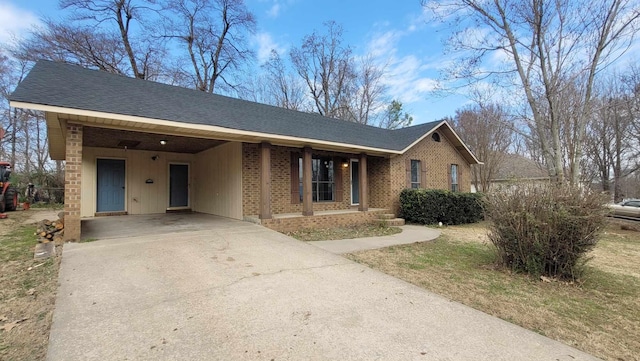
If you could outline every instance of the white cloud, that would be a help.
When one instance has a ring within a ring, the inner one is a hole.
[[[281,5],[277,2],[272,5],[272,6],[267,12],[267,16],[273,18],[279,17],[278,16],[279,14],[281,9]]]
[[[11,41],[14,36],[19,38],[25,35],[26,32],[39,23],[38,16],[26,10],[19,8],[8,2],[2,1],[0,4],[0,42],[5,43]]]
[[[257,44],[257,55],[259,64],[266,62],[269,58],[270,54],[272,50],[276,50],[279,54],[283,55],[286,51],[286,47],[277,43],[269,33],[265,32],[256,33],[255,40]]]
[[[404,31],[392,30],[376,34],[368,44],[366,48],[368,53],[375,58],[378,64],[385,67],[386,71],[382,81],[387,88],[389,96],[406,104],[425,100],[430,92],[436,89],[438,82],[427,74],[435,66],[414,55],[399,56],[398,51],[398,44],[402,38],[415,30],[409,27],[408,31]]]
[[[297,0],[258,0],[261,2],[271,3],[271,5],[266,12],[267,17],[272,18],[276,18],[285,10],[289,7],[296,3]]]

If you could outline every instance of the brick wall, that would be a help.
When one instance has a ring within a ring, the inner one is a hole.
[[[290,232],[302,229],[329,228],[339,226],[348,226],[358,224],[363,224],[372,223],[374,219],[377,219],[379,214],[386,213],[386,210],[376,211],[358,212],[343,214],[313,215],[315,216],[266,219],[261,220],[261,224],[266,227],[281,232]]]
[[[457,164],[459,171],[459,191],[464,192],[470,192],[470,166],[462,156],[442,133],[440,133],[440,142],[434,141],[431,136],[427,137],[403,154],[391,158],[390,180],[391,184],[390,188],[391,192],[391,209],[397,214],[399,207],[399,194],[406,186],[406,159],[412,159],[419,160],[425,162],[427,171],[426,176],[426,188],[433,189],[449,189],[449,170],[451,164]]]
[[[242,178],[242,193],[243,215],[259,215],[260,193],[260,173],[259,150],[259,145],[255,144],[249,144],[243,143],[242,150],[242,167],[243,171]]]
[[[272,214],[295,213],[302,212],[302,203],[294,204],[291,201],[291,152],[302,154],[302,149],[278,146],[273,146],[271,152],[271,200]],[[243,215],[257,215],[259,211],[260,189],[260,176],[259,145],[243,143]],[[342,174],[342,202],[314,202],[313,207],[314,211],[342,210],[351,208],[350,177],[350,168],[339,166],[339,170]],[[328,156],[348,160],[357,156],[351,154],[320,151],[313,151],[313,156]]]
[[[82,147],[83,129],[82,125],[68,123],[66,127],[65,188],[64,198],[65,196],[64,205],[65,220],[64,241],[79,241],[81,234],[81,222],[80,218],[81,202],[82,164]]]
[[[470,192],[470,166],[445,136],[440,134],[441,142],[436,142],[429,136],[410,149],[405,154],[387,158],[368,156],[369,208],[386,208],[397,214],[399,207],[399,194],[406,186],[406,159],[420,159],[427,167],[426,187],[432,189],[449,189],[449,170],[451,164],[459,164],[459,189],[463,192]],[[272,214],[295,213],[302,213],[302,203],[291,204],[291,152],[302,153],[302,149],[277,146],[273,146],[271,152],[271,181],[272,187],[271,194]],[[259,144],[245,144],[243,146],[243,216],[257,215],[259,211],[260,189],[260,177]],[[314,211],[351,209],[351,189],[350,168],[339,167],[342,175],[343,202],[317,202],[313,204]],[[354,154],[313,151],[314,156],[330,156],[347,160],[359,157]]]
[[[391,203],[390,171],[390,159],[378,157],[369,157],[367,165],[368,167],[369,195],[369,207],[374,208],[389,208]]]

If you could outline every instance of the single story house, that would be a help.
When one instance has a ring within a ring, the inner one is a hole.
[[[383,129],[164,84],[141,80],[56,62],[39,61],[10,97],[11,106],[42,111],[46,117],[50,155],[53,160],[65,160],[65,240],[79,240],[81,218],[101,215],[148,214],[180,210],[189,210],[238,219],[255,219],[265,226],[279,230],[349,224],[370,221],[380,213],[398,212],[400,191],[407,187],[439,188],[460,191],[470,191],[470,165],[480,163],[445,120],[394,130]]]
[[[511,188],[518,184],[542,184],[550,182],[550,177],[547,170],[541,167],[538,163],[531,159],[518,154],[506,153],[502,155],[502,160],[495,174],[490,181],[489,190],[502,190]],[[473,192],[477,189],[473,183],[470,190]]]

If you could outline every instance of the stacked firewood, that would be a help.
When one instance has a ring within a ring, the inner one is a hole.
[[[60,212],[58,215],[58,219],[54,221],[51,221],[47,219],[41,221],[37,223],[36,236],[38,236],[38,243],[44,243],[55,242],[55,244],[63,244],[64,228],[64,212]]]

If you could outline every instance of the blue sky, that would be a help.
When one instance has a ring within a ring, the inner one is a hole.
[[[343,26],[345,43],[352,46],[356,55],[373,54],[380,63],[388,64],[386,82],[390,96],[403,102],[406,110],[414,116],[414,125],[454,115],[455,110],[465,105],[468,100],[462,96],[438,97],[430,93],[435,84],[439,67],[446,62],[441,44],[444,33],[426,22],[419,0],[401,1],[377,0],[364,1],[334,0],[245,0],[248,7],[256,16],[258,29],[251,42],[259,61],[266,59],[272,47],[285,55],[291,47],[300,44],[302,37],[315,29],[322,30],[323,21],[334,20]],[[42,16],[57,17],[62,16],[57,7],[57,0],[0,0],[0,42],[8,40],[8,34],[24,34]]]

